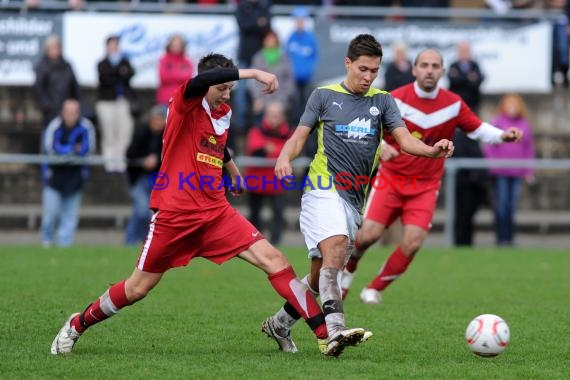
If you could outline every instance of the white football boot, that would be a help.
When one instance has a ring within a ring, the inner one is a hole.
[[[354,328],[350,329],[342,330],[336,332],[328,341],[326,350],[322,351],[325,355],[330,356],[337,357],[343,352],[345,348],[349,346],[353,346],[359,344],[363,338],[365,334],[365,330],[362,328]]]
[[[80,313],[74,313],[68,318],[59,332],[55,338],[51,346],[51,354],[55,355],[66,354],[72,351],[74,346],[80,337],[82,335],[76,331],[75,328],[70,325],[71,320]]]
[[[328,339],[318,339],[317,337],[317,344],[320,352],[326,355],[327,354],[328,344]],[[374,335],[371,331],[367,330],[365,330],[363,335],[361,339],[359,341],[355,341],[352,345],[356,346],[368,340]]]
[[[366,304],[372,305],[376,305],[381,303],[382,299],[380,292],[374,289],[370,288],[366,288],[361,291],[360,296],[361,301]]]
[[[296,353],[298,350],[296,346],[291,337],[291,333],[290,329],[285,329],[276,327],[272,317],[268,317],[262,324],[262,330],[268,337],[272,338],[276,341],[278,345],[280,350],[291,353]]]

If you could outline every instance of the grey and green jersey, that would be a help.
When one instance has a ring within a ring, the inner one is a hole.
[[[315,89],[309,99],[299,124],[316,129],[318,140],[317,151],[310,165],[308,177],[305,181],[305,192],[317,189],[326,189],[336,192],[358,211],[362,212],[368,187],[363,180],[372,176],[377,166],[380,152],[383,129],[390,131],[396,128],[405,126],[395,102],[391,95],[387,92],[372,88],[364,95],[353,94],[342,83]]]

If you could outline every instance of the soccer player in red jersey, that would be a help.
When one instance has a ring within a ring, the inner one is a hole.
[[[266,272],[273,288],[302,315],[319,339],[328,337],[323,314],[314,296],[303,283],[299,281],[285,256],[268,242],[259,231],[232,207],[226,199],[222,170],[224,165],[232,177],[233,191],[239,193],[239,171],[225,148],[232,109],[226,104],[236,79],[255,79],[263,85],[266,94],[278,90],[278,81],[273,74],[253,69],[237,69],[231,60],[219,54],[210,54],[201,59],[198,66],[198,75],[181,85],[171,98],[163,137],[162,164],[151,197],[150,206],[154,213],[149,225],[149,231],[135,268],[129,278],[113,285],[83,311],[70,316],[52,343],[51,353],[55,355],[71,352],[76,342],[86,329],[116,314],[119,310],[144,298],[159,282],[165,272],[171,268],[185,266],[194,258],[202,257],[220,265],[237,256]],[[281,337],[268,326],[265,332],[281,345],[289,341],[285,337]],[[296,352],[295,346],[280,348]]]
[[[345,268],[341,285],[344,298],[350,286],[359,261],[366,250],[380,238],[387,227],[400,217],[404,226],[402,241],[382,266],[379,273],[374,279],[360,294],[363,303],[376,304],[380,302],[380,293],[392,282],[404,273],[423,243],[429,231],[444,170],[444,159],[431,159],[404,154],[399,154],[400,148],[392,136],[386,135],[385,141],[395,149],[395,157],[388,161],[383,162],[378,172],[379,183],[371,189],[364,216],[364,221],[357,234],[354,251]],[[410,133],[429,145],[441,139],[452,139],[456,128],[461,128],[469,137],[486,143],[519,142],[523,133],[517,128],[502,130],[480,120],[461,99],[458,95],[438,86],[438,82],[445,72],[441,53],[432,49],[426,49],[419,53],[414,63],[413,72],[416,79],[414,83],[403,86],[391,92]]]

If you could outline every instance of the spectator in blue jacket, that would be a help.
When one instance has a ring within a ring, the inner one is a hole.
[[[49,163],[42,165],[42,172],[44,183],[42,198],[43,206],[43,213],[40,233],[43,246],[48,247],[55,243],[60,246],[70,246],[73,242],[78,222],[83,184],[88,174],[87,165],[79,165],[68,162],[66,163]],[[42,147],[45,154],[52,156],[67,157],[70,161],[78,157],[84,157],[93,152],[95,148],[95,129],[89,120],[81,117],[79,100],[69,99],[63,102],[61,114],[49,123],[44,133]]]
[[[302,6],[298,6],[293,9],[292,15],[295,19],[296,28],[289,38],[286,47],[287,54],[292,64],[296,90],[294,99],[292,121],[295,126],[300,117],[309,96],[312,90],[312,82],[318,59],[319,49],[315,33],[307,29],[305,23],[306,19],[309,15],[308,10]]]

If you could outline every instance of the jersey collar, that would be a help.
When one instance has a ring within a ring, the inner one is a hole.
[[[435,90],[431,92],[427,92],[421,89],[418,84],[415,80],[413,84],[414,86],[414,90],[416,94],[419,98],[431,99],[435,99],[437,96],[439,92],[439,87],[435,87],[437,88]]]
[[[208,103],[204,97],[202,100],[202,105],[209,117],[212,123],[214,130],[217,135],[221,135],[230,127],[230,123],[232,112],[228,107],[224,107],[223,104],[212,112]]]

